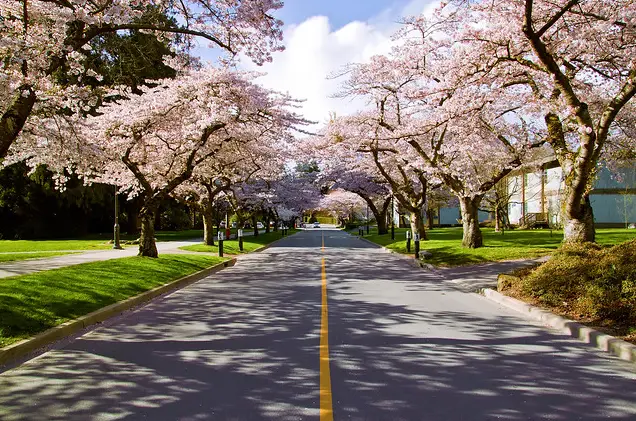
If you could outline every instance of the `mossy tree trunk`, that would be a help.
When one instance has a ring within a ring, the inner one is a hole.
[[[155,238],[155,217],[159,204],[152,201],[143,205],[140,210],[139,215],[141,222],[141,234],[139,244],[139,251],[138,256],[157,258],[158,254]]]
[[[461,215],[462,219],[463,231],[462,246],[466,248],[478,248],[483,246],[483,237],[479,225],[478,212],[482,197],[479,194],[478,196],[466,197],[458,197],[460,204]]]

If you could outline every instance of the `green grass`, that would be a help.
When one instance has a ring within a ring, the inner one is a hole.
[[[13,277],[0,279],[0,346],[5,346],[70,320],[177,279],[196,272],[226,260],[215,256],[178,254],[180,255],[161,255],[158,259],[137,257],[123,258],[89,263]]]
[[[95,250],[112,248],[112,245],[105,244],[106,240],[84,239],[70,239],[68,240],[0,240],[0,252],[39,252],[56,251]]]
[[[426,261],[435,265],[446,266],[453,266],[482,263],[483,262],[537,257],[549,254],[559,247],[562,240],[563,231],[553,230],[518,230],[506,231],[503,235],[490,228],[482,228],[485,247],[474,249],[466,249],[461,246],[462,230],[459,226],[455,228],[437,228],[426,232],[430,240],[421,242],[421,249],[430,251],[433,256]],[[407,254],[405,235],[407,228],[395,229],[395,240],[391,240],[390,234],[364,236],[369,240],[400,253]],[[620,229],[597,229],[597,242],[604,246],[612,245],[636,238],[636,230]],[[412,242],[411,253],[415,249]]]
[[[0,253],[0,262],[8,262],[15,261],[32,259],[53,257],[62,255],[71,254],[71,252],[26,252],[22,253]]]
[[[112,234],[96,234],[77,239],[45,240],[0,240],[0,252],[37,252],[60,251],[95,250],[111,249],[113,245],[108,243],[112,238]],[[195,238],[200,238],[204,235],[202,230],[188,230],[184,231],[158,231],[154,234],[157,241],[176,241],[187,240]],[[126,235],[121,235],[121,241],[136,240],[140,236]]]
[[[276,232],[271,232],[267,234],[261,232],[258,237],[250,236],[244,237],[243,245],[244,249],[241,253],[239,249],[238,240],[228,240],[224,241],[224,254],[232,255],[251,252],[278,239],[282,238],[280,231]],[[201,244],[180,247],[180,249],[189,251],[218,253],[218,242],[215,241],[215,246],[209,246]],[[288,236],[298,231],[294,229],[288,229]]]

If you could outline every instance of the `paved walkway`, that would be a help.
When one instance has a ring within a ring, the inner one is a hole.
[[[109,260],[119,258],[136,256],[139,250],[137,245],[133,245],[120,250],[111,249],[107,250],[84,251],[82,250],[65,250],[71,254],[46,258],[15,261],[0,263],[0,278],[27,274],[45,270],[55,269],[89,262]],[[195,253],[178,249],[179,247],[202,243],[203,238],[182,241],[156,242],[158,253]],[[245,230],[244,237],[254,236],[253,230]],[[265,230],[261,230],[260,233],[265,233]]]
[[[108,250],[82,251],[75,251],[71,254],[48,258],[16,261],[10,262],[0,263],[0,278],[26,274],[46,270],[53,269],[96,261],[101,261],[119,258],[136,256],[139,250],[137,246],[129,246],[121,250],[112,249]],[[174,253],[185,252],[178,249],[179,247],[201,243],[203,239],[192,239],[194,240],[167,242],[157,242],[157,249],[159,253]]]

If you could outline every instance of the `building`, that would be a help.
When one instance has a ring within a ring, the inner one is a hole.
[[[563,187],[563,173],[557,161],[551,156],[542,161],[534,163],[533,167],[525,167],[510,174],[505,180],[508,191],[509,202],[508,213],[509,222],[515,225],[532,227],[537,226],[558,226],[561,222],[561,194]],[[602,227],[625,227],[636,222],[636,164],[622,168],[613,173],[604,167],[599,170],[590,198],[594,214],[595,224]]]

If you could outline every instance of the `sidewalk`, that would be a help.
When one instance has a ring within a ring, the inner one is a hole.
[[[491,288],[497,290],[497,285],[498,275],[502,273],[508,273],[516,269],[528,266],[540,264],[548,260],[549,256],[544,256],[537,258],[490,262],[467,266],[460,266],[448,268],[439,268],[433,269],[437,274],[447,280],[454,283],[457,288],[465,292],[477,292],[485,288]]]
[[[0,264],[0,278],[21,275],[85,263],[97,261],[102,261],[119,258],[136,256],[139,250],[138,245],[133,245],[121,250],[117,250],[75,251],[71,254],[48,258],[8,262]],[[201,243],[202,238],[185,241],[157,242],[157,249],[160,254],[165,253],[183,253],[184,251],[178,249],[179,247]]]

